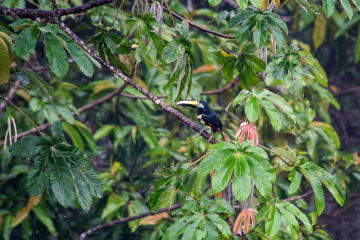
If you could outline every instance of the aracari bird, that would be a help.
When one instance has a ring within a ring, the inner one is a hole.
[[[206,125],[212,132],[213,133],[210,138],[209,141],[213,138],[215,133],[217,132],[221,133],[222,137],[225,142],[224,134],[223,136],[222,129],[223,125],[222,123],[216,115],[214,111],[210,108],[206,102],[202,101],[184,100],[186,101],[181,101],[177,103],[176,103],[175,107],[180,106],[188,106],[193,108],[197,108],[197,117],[198,119],[201,123]],[[202,131],[206,131],[208,129],[204,129],[199,133],[199,136],[202,132]]]

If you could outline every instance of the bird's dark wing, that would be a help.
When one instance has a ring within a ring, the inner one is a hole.
[[[216,113],[212,113],[210,114],[204,114],[203,113],[202,118],[205,123],[205,125],[207,125],[209,126],[216,131],[220,131],[218,130],[222,129],[223,125],[220,120],[219,120],[215,114]]]

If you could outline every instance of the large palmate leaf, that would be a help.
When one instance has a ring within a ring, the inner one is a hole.
[[[176,240],[182,234],[182,239],[190,240],[195,239],[220,239],[218,235],[221,235],[227,239],[231,236],[231,233],[227,221],[226,223],[220,215],[231,216],[233,215],[233,210],[231,205],[224,199],[217,198],[213,200],[203,195],[200,200],[194,200],[188,201],[179,209],[183,211],[183,217],[167,229],[162,239],[165,240],[171,239]]]
[[[252,122],[256,122],[260,114],[260,110],[259,105],[264,107],[269,117],[272,124],[276,131],[280,130],[282,125],[279,114],[278,115],[277,109],[279,109],[288,116],[295,122],[295,117],[293,114],[293,110],[291,106],[281,97],[265,89],[261,92],[257,93],[254,91],[250,93],[247,89],[240,92],[233,102],[233,106],[237,105],[235,104],[244,105],[245,103],[245,112],[248,118]]]
[[[24,29],[18,36],[15,40],[15,42],[14,49],[16,54],[21,57],[25,57],[31,52],[33,52],[40,33],[39,29],[37,24],[34,23],[34,24]]]
[[[182,176],[187,172],[182,168],[176,169],[170,168],[169,170],[163,173],[158,173],[164,177],[157,180],[154,185],[155,189],[152,193],[150,199],[150,206],[152,211],[156,211],[158,208],[171,206],[175,200],[176,194],[178,190],[183,191],[182,182]]]
[[[251,142],[243,142],[235,148],[228,146],[224,146],[228,148],[216,150],[202,160],[198,168],[197,172],[200,176],[205,175],[216,169],[216,171],[212,178],[212,189],[216,192],[222,191],[227,185],[232,175],[233,175],[233,182],[232,186],[234,194],[237,200],[244,201],[250,194],[251,183],[250,178],[254,180],[255,185],[261,195],[266,197],[270,195],[272,187],[270,183],[275,181],[275,172],[271,165],[267,160],[267,154],[260,147],[251,146]]]
[[[256,51],[257,47],[253,43],[244,47],[242,54],[239,56],[232,54],[227,53],[222,47],[220,51],[215,53],[218,58],[218,64],[224,64],[222,69],[224,76],[231,81],[234,79],[234,69],[239,73],[238,77],[245,83],[250,86],[255,86],[259,82],[259,78],[257,75],[258,72],[263,72],[266,68],[266,64],[260,59],[251,55]]]
[[[283,46],[284,41],[281,29],[283,29],[288,34],[288,30],[286,24],[276,14],[272,13],[265,9],[264,11],[260,10],[250,11],[252,10],[246,10],[237,14],[231,18],[229,24],[229,28],[233,27],[240,24],[236,34],[236,40],[239,42],[244,42],[248,40],[253,33],[253,39],[256,46],[259,47],[263,45],[266,41],[267,36],[266,32],[268,28],[272,33],[279,48]],[[255,6],[260,7],[262,1],[256,1]],[[244,4],[240,4],[241,7]]]
[[[67,207],[71,205],[76,197],[82,208],[87,212],[93,202],[91,196],[102,197],[103,191],[103,186],[102,181],[92,168],[89,160],[79,148],[73,146],[69,146],[65,141],[62,131],[63,131],[61,122],[55,122],[51,127],[52,136],[46,139],[39,137],[28,137],[18,141],[11,146],[10,150],[14,156],[25,157],[30,157],[41,152],[41,154],[36,160],[29,172],[27,183],[27,187],[28,191],[31,196],[36,196],[43,193],[50,179],[53,192],[56,198],[62,206]]]

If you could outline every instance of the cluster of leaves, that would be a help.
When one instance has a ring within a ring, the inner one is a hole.
[[[272,190],[271,182],[275,182],[276,178],[274,169],[268,161],[268,157],[265,151],[259,147],[253,146],[251,141],[246,141],[240,144],[241,143],[234,141],[236,142],[225,142],[217,144],[210,148],[209,151],[213,151],[212,153],[203,159],[198,168],[197,172],[200,176],[208,174],[216,169],[216,171],[212,179],[212,189],[216,192],[220,192],[226,187],[233,176],[232,183],[232,190],[236,199],[240,202],[244,201],[249,197],[251,189],[251,179],[253,179],[255,185],[262,196],[267,197],[269,196]]]
[[[315,195],[315,202],[319,216],[323,211],[325,207],[325,202],[324,193],[322,187],[322,183],[326,187],[340,205],[344,205],[344,201],[341,197],[334,185],[333,180],[333,176],[328,172],[324,169],[311,162],[307,162],[305,158],[298,159],[295,153],[291,150],[287,151],[281,148],[273,148],[272,151],[274,153],[285,163],[279,166],[285,171],[291,171],[288,177],[291,182],[288,192],[288,194],[293,194],[299,189],[303,175],[305,177],[312,187],[314,191]]]
[[[305,227],[309,232],[313,232],[313,228],[305,214],[300,211],[296,206],[288,202],[281,202],[279,201],[273,202],[270,201],[263,205],[257,217],[259,222],[267,218],[265,226],[266,233],[269,237],[273,237],[279,232],[281,224],[283,224],[285,228],[289,231],[293,239],[299,239],[300,229],[297,219],[301,220]]]
[[[42,33],[46,47],[46,54],[52,71],[57,77],[62,78],[67,74],[69,67],[68,60],[64,48],[74,60],[79,68],[84,74],[85,76],[92,77],[94,71],[92,63],[100,68],[100,64],[94,59],[69,37],[56,25],[52,24],[45,26],[43,26],[42,22],[29,20],[30,19],[22,19],[10,24],[15,31],[23,30],[22,31],[15,40],[14,49],[17,56],[27,60],[29,59],[29,54],[34,53],[34,49],[38,40],[40,33]],[[27,84],[26,79],[22,80]],[[25,76],[29,78],[29,74]]]
[[[13,54],[11,48],[12,40],[10,36],[5,33],[0,31],[0,60],[1,58],[0,65],[0,85],[4,84],[9,78],[10,76],[10,67],[13,60]]]
[[[238,72],[238,76],[241,80],[242,85],[246,87],[246,85],[253,86],[259,83],[259,78],[257,73],[265,71],[266,67],[265,62],[258,58],[253,55],[257,48],[253,43],[246,46],[243,50],[242,54],[240,55],[231,54],[227,53],[224,49],[215,53],[218,58],[218,64],[224,64],[222,69],[224,77],[225,77],[231,81],[234,79],[234,70]]]
[[[83,152],[76,147],[68,145],[62,132],[63,128],[61,122],[55,122],[51,129],[52,137],[27,137],[18,141],[11,146],[10,150],[13,155],[19,157],[31,157],[40,153],[33,165],[30,169],[26,185],[30,196],[37,196],[43,193],[49,182],[51,182],[53,192],[56,198],[62,206],[67,207],[71,205],[76,197],[82,208],[87,212],[92,204],[92,195],[99,198],[102,197],[103,191],[102,181],[92,168],[89,160]]]
[[[191,88],[192,84],[193,70],[193,62],[194,58],[193,54],[191,50],[191,42],[189,38],[189,26],[187,22],[183,20],[182,24],[176,24],[176,31],[179,37],[173,40],[166,45],[163,51],[162,56],[162,60],[167,64],[175,62],[175,66],[168,82],[163,88],[166,89],[172,87],[174,83],[177,83],[176,97],[175,101],[177,101],[181,96],[182,91],[184,91],[184,100],[189,95]]]
[[[279,109],[292,119],[295,123],[295,117],[293,114],[293,110],[290,104],[289,104],[281,97],[265,89],[263,89],[259,94],[254,91],[250,92],[251,91],[245,90],[241,91],[238,96],[233,100],[233,106],[237,105],[237,104],[241,105],[245,105],[245,113],[250,122],[256,122],[260,114],[260,109],[259,105],[262,105],[265,109],[270,119],[271,123],[276,131],[280,131],[282,124],[280,117],[277,111],[277,107]]]
[[[184,168],[175,169],[173,167],[169,169],[163,174],[160,169],[157,175],[162,175],[163,177],[155,182],[154,187],[155,188],[150,198],[151,199],[149,203],[152,211],[156,211],[159,208],[163,207],[167,207],[173,205],[177,191],[184,191],[184,188],[182,186],[182,181],[181,177],[188,172]]]
[[[224,219],[231,217],[234,213],[231,205],[225,199],[221,198],[210,199],[204,195],[201,198],[188,200],[179,210],[182,210],[183,214],[182,218],[178,220],[170,227],[166,230],[165,234],[162,238],[162,240],[176,240],[182,234],[182,239],[221,239],[220,235],[227,239],[231,237],[231,232],[227,223]]]

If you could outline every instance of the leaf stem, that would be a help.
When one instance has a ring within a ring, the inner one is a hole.
[[[14,104],[6,99],[0,96],[0,100],[1,98],[4,102],[5,101],[11,105],[18,111],[26,117],[29,121],[37,130],[40,134],[40,135],[44,135],[43,134],[37,127],[33,121],[20,109]]]
[[[256,146],[263,148],[263,149],[268,151],[272,153],[278,157],[287,165],[291,167],[294,167],[295,166],[293,162],[292,163],[291,165],[284,160],[281,156],[269,149],[264,146],[263,146],[259,144]]]
[[[258,234],[266,238],[267,239],[271,239],[269,238],[263,234],[259,232],[255,231],[253,231],[253,232]]]
[[[215,151],[210,151],[210,152],[206,154],[191,164],[186,168],[184,169],[186,170],[190,168],[192,166],[203,159]]]
[[[168,5],[166,0],[164,0],[165,3],[170,15],[175,29],[176,29],[176,27],[172,13]]]
[[[112,23],[114,23],[121,9],[123,4],[125,1],[126,0],[123,0],[119,8],[118,9],[118,10],[114,18]]]
[[[281,5],[280,6],[275,12],[277,15],[278,11],[290,0],[287,0]]]

